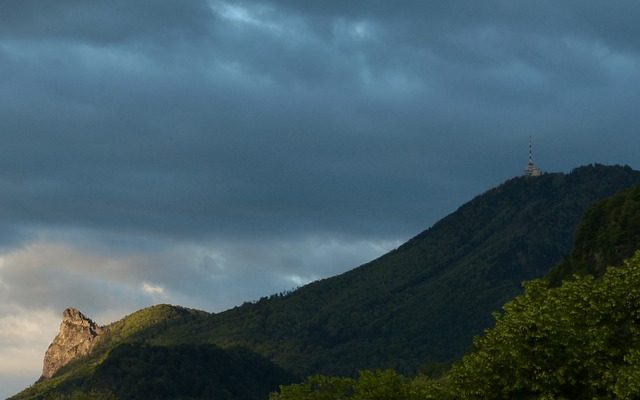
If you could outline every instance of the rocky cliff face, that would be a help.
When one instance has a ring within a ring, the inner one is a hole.
[[[60,326],[59,332],[49,347],[45,355],[42,375],[42,379],[46,379],[50,378],[61,368],[76,358],[89,354],[103,333],[103,329],[90,319],[83,315],[79,310],[72,308],[67,308],[63,313],[63,319]]]

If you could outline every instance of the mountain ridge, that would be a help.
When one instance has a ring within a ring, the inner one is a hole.
[[[306,378],[303,383],[286,386],[270,396],[271,400],[308,400],[320,398],[363,399],[420,399],[571,398],[637,398],[639,393],[638,356],[638,282],[640,266],[640,185],[636,185],[597,202],[588,207],[578,224],[572,251],[543,278],[525,282],[525,292],[505,304],[500,312],[494,312],[495,324],[474,339],[474,348],[447,371],[445,367],[426,369],[421,375],[408,379],[392,371],[362,371],[356,379],[318,375]]]
[[[587,206],[597,200],[638,182],[638,172],[628,167],[592,165],[574,169],[570,174],[555,173],[534,177],[516,177],[478,196],[398,248],[371,262],[337,276],[310,284],[284,298],[278,297],[231,310],[213,317],[218,324],[210,333],[222,344],[251,344],[263,354],[275,354],[275,360],[283,365],[293,364],[300,375],[318,371],[330,374],[351,374],[356,364],[362,368],[389,367],[411,373],[426,361],[447,361],[459,356],[467,349],[472,337],[491,324],[491,312],[521,291],[520,282],[542,276],[569,251],[575,226]],[[294,336],[312,338],[311,343],[324,349],[305,347],[305,343],[298,342],[297,354],[288,354],[281,348],[270,348],[265,332],[277,332],[285,340]],[[224,330],[226,321],[245,326],[249,314],[260,327]],[[288,312],[286,318],[278,314],[288,306],[275,306],[279,302],[299,307],[301,312]],[[277,325],[293,321],[290,336],[278,331]],[[296,326],[296,320],[304,313],[313,315],[312,319]],[[331,359],[348,360],[339,367],[332,364]],[[298,368],[306,363],[314,364],[313,369]],[[256,336],[246,335],[247,329],[256,332]],[[325,353],[316,358],[313,351]],[[228,341],[230,336],[240,340]],[[373,355],[370,348],[378,349]]]

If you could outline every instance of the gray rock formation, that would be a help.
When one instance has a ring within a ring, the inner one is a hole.
[[[42,377],[41,379],[46,379],[50,378],[61,368],[76,358],[89,354],[103,333],[103,329],[91,320],[83,315],[79,310],[72,308],[67,308],[63,313],[63,317],[58,334],[48,348],[44,358]]]

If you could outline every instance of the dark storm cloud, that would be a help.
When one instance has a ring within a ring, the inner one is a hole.
[[[628,0],[611,2],[572,0],[560,2],[545,0],[533,2],[527,1],[492,0],[481,2],[458,0],[443,2],[408,1],[394,2],[365,0],[345,2],[339,0],[318,2],[300,2],[293,0],[268,0],[262,3],[286,10],[318,23],[329,23],[336,18],[344,18],[354,20],[373,20],[390,27],[403,34],[411,32],[411,37],[428,41],[438,41],[458,31],[489,30],[502,30],[536,36],[548,36],[570,34],[594,41],[603,41],[614,47],[621,48],[625,47],[636,48],[640,45],[637,40],[640,30],[636,22],[640,7],[636,1]],[[251,1],[244,1],[240,3],[250,6],[255,3]]]
[[[417,232],[476,193],[520,171],[527,136],[533,134],[543,151],[548,143],[584,143],[579,154],[570,154],[563,160],[546,159],[551,169],[564,169],[590,161],[634,162],[626,146],[611,149],[620,159],[598,159],[604,132],[615,128],[618,145],[634,138],[637,116],[630,108],[640,93],[637,81],[638,7],[635,3],[535,2],[293,2],[47,2],[25,1],[7,6],[0,18],[0,130],[0,186],[4,199],[0,214],[9,227],[61,225],[186,237],[285,235],[319,231],[358,235],[404,236]]]
[[[210,9],[206,2],[170,0],[156,1],[144,0],[132,2],[128,1],[90,2],[79,0],[65,0],[52,2],[44,0],[28,0],[17,2],[5,2],[0,13],[0,35],[7,38],[30,40],[67,40],[103,44],[126,41],[139,37],[155,37],[155,40],[165,40],[175,37],[191,37],[207,30],[207,25],[212,22]]]

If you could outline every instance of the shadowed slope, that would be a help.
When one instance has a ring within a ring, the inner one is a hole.
[[[587,210],[577,229],[573,250],[564,260],[549,272],[548,278],[553,285],[559,285],[563,280],[571,279],[574,274],[583,275],[589,274],[595,277],[601,277],[608,266],[622,266],[624,260],[632,256],[640,246],[640,186],[636,186],[617,193],[613,196],[595,204]]]

